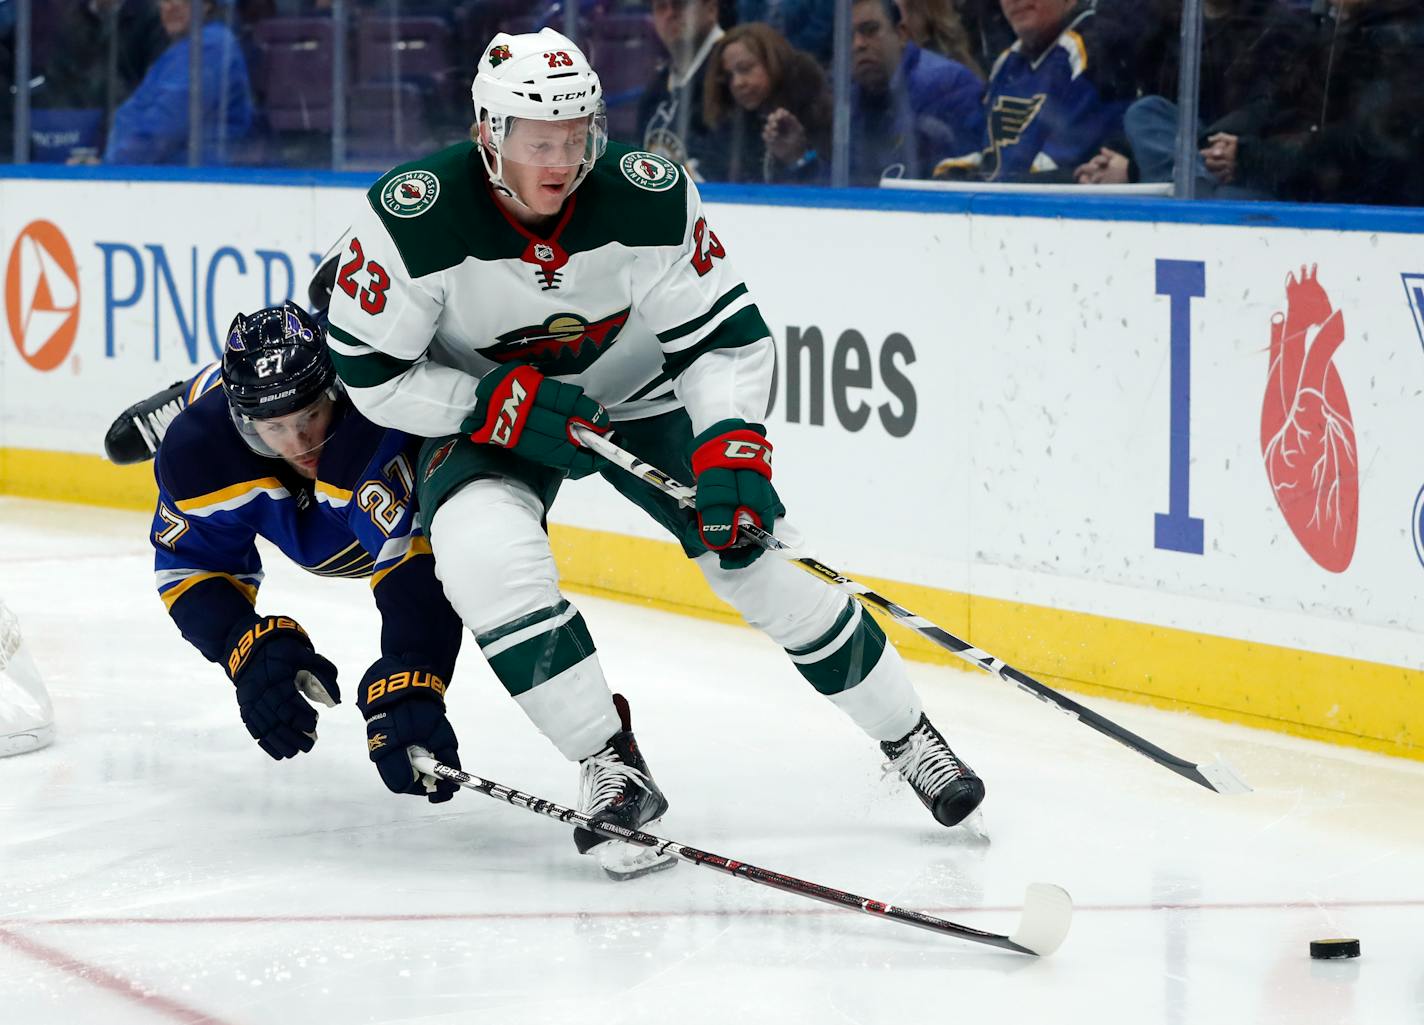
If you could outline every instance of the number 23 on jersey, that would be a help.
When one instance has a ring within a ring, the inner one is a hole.
[[[348,249],[352,257],[341,266],[336,285],[350,297],[358,300],[363,311],[372,316],[379,314],[385,309],[387,299],[386,294],[392,281],[383,266],[374,260],[366,261],[359,238],[352,237]],[[368,284],[363,288],[354,277],[364,270],[368,278]]]

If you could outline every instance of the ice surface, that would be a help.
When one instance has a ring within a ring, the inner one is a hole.
[[[183,643],[152,591],[145,515],[0,498],[0,592],[17,613],[53,696],[60,735],[53,749],[0,761],[0,1022],[47,1023],[495,1023],[874,1023],[941,1022],[1392,1025],[1424,1021],[1424,766],[1092,698],[1091,705],[1172,751],[1201,762],[1224,755],[1257,790],[1231,799],[1192,785],[985,675],[913,665],[930,714],[987,781],[987,845],[941,831],[907,791],[879,778],[879,751],[797,677],[781,653],[754,632],[578,595],[612,683],[631,698],[639,739],[673,806],[660,831],[699,848],[996,932],[1012,931],[1026,882],[1060,883],[1079,908],[1061,951],[1040,961],[837,910],[686,865],[621,885],[575,854],[568,827],[465,791],[444,807],[386,793],[366,758],[362,724],[349,702],[322,714],[318,747],[293,762],[273,763],[245,735],[226,678]],[[573,802],[577,774],[527,722],[468,645],[449,697],[467,768],[554,801]],[[376,620],[365,582],[317,580],[271,556],[260,607],[296,616],[341,669],[346,698],[376,651]],[[1362,938],[1359,962],[1310,962],[1306,943],[1326,935]]]

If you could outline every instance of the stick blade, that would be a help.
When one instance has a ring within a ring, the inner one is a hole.
[[[1048,956],[1057,950],[1067,936],[1071,923],[1073,907],[1071,898],[1067,891],[1057,885],[1045,883],[1032,883],[1027,887],[1019,926],[1009,938],[1015,944],[1039,956]]]
[[[1215,762],[1197,766],[1197,770],[1214,791],[1222,794],[1235,795],[1251,793],[1253,789],[1224,759],[1218,758]]]

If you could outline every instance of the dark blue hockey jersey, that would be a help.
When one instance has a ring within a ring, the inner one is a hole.
[[[173,421],[164,437],[154,465],[160,494],[151,531],[158,593],[183,635],[212,662],[226,658],[225,639],[238,624],[250,621],[263,574],[255,539],[260,534],[301,567],[324,577],[369,577],[382,620],[382,654],[431,669],[449,680],[463,631],[434,574],[433,559],[415,508],[414,468],[421,439],[372,424],[345,402],[322,448],[315,482],[299,475],[282,460],[259,456],[247,447],[230,419],[226,398],[219,386],[199,396]],[[202,373],[189,391],[189,398],[201,391]]]
[[[999,57],[991,72],[984,99],[986,124],[983,151],[942,161],[935,170],[936,177],[958,177],[963,171],[984,181],[1032,181],[1037,176],[1069,182],[1073,169],[1097,154],[1102,145],[1119,130],[1126,103],[1109,98],[1115,91],[1099,81],[1098,68],[1092,66],[1092,36],[1087,32],[1095,13],[1088,9],[1073,19],[1047,49],[1031,59],[1017,42]]]

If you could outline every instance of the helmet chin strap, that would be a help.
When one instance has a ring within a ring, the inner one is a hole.
[[[488,143],[482,138],[479,143],[482,162],[486,170],[488,179],[493,189],[502,195],[526,209],[531,209],[504,180],[502,175],[503,167],[502,155],[492,143]]]

